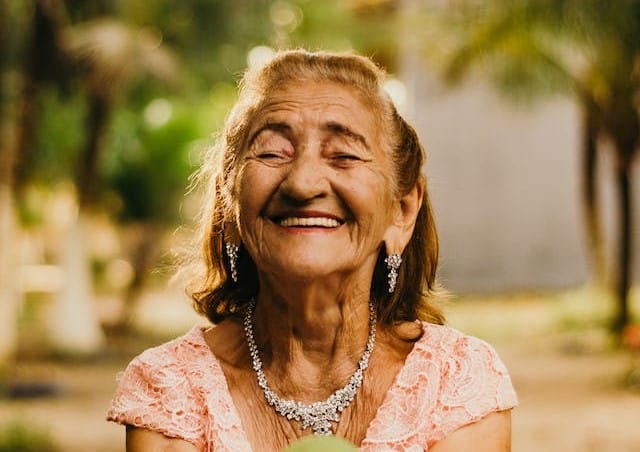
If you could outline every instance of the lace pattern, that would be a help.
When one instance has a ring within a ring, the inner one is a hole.
[[[361,446],[361,450],[427,450],[437,442],[459,428],[479,420],[492,412],[510,409],[517,405],[517,398],[506,368],[493,348],[484,341],[461,333],[449,327],[429,324],[423,324],[425,333],[412,350],[373,421]]]
[[[449,327],[423,323],[424,334],[411,351],[368,429],[360,448],[364,451],[412,451],[427,450],[434,444],[459,428],[474,422],[492,412],[513,408],[518,403],[507,370],[493,348],[484,341],[461,333]],[[184,336],[144,352],[131,362],[122,376],[107,416],[108,420],[161,432],[170,437],[181,438],[194,444],[202,451],[250,450],[251,448],[232,400],[221,366],[206,344],[202,328],[195,327]]]

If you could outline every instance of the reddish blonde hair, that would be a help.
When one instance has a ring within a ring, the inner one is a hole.
[[[389,294],[387,288],[387,269],[384,263],[385,249],[381,250],[371,284],[371,296],[377,305],[379,319],[386,324],[417,319],[443,324],[443,315],[433,302],[437,292],[436,277],[438,254],[438,241],[435,224],[425,182],[421,172],[425,154],[415,131],[399,114],[383,87],[385,73],[369,59],[349,53],[309,52],[302,50],[280,51],[270,62],[261,68],[247,71],[240,83],[239,98],[228,117],[222,135],[195,178],[206,188],[205,204],[200,219],[200,241],[202,248],[196,260],[199,266],[187,288],[197,312],[206,316],[214,323],[238,314],[259,291],[257,268],[248,253],[241,246],[238,265],[239,283],[234,283],[230,278],[230,271],[224,249],[224,236],[229,224],[235,224],[236,184],[238,157],[245,144],[252,119],[271,93],[286,83],[305,81],[329,81],[352,87],[377,115],[395,166],[389,178],[398,197],[405,195],[418,183],[425,185],[424,195],[413,234],[403,253],[395,292]]]

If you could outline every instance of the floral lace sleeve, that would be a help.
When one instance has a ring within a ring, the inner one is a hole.
[[[206,442],[204,429],[206,414],[206,410],[199,394],[192,389],[186,370],[179,359],[175,355],[179,355],[179,348],[169,348],[164,347],[146,351],[131,362],[121,376],[118,387],[107,414],[107,419],[116,422],[159,432],[169,437],[178,438],[188,441],[203,449]]]
[[[429,446],[446,437],[457,429],[477,421],[493,412],[510,409],[517,405],[517,398],[507,370],[505,366],[492,346],[477,338],[469,336],[460,336],[454,343],[448,358],[441,363],[441,371],[440,394],[431,416],[432,430],[429,440]]]
[[[477,421],[493,412],[510,409],[517,405],[517,398],[506,369],[493,348],[484,341],[464,334],[450,327],[423,323],[424,335],[415,345],[372,423],[360,449],[367,452],[389,451],[416,452],[430,449],[433,445],[461,427]]]

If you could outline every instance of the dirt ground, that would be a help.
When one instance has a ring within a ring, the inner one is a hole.
[[[494,345],[510,370],[521,403],[513,415],[513,450],[519,452],[557,451],[640,452],[640,390],[630,390],[624,383],[631,369],[640,365],[640,355],[612,348],[601,331],[596,329],[557,331],[549,314],[549,304],[533,302],[515,302],[507,311],[495,301],[483,303],[463,303],[448,309],[450,321],[453,326],[486,339]],[[92,362],[73,362],[22,360],[14,373],[25,380],[54,382],[60,391],[56,396],[24,400],[0,401],[0,425],[14,419],[48,430],[62,451],[124,451],[124,428],[104,421],[104,416],[116,383],[115,376],[126,364],[129,358],[146,346],[146,341],[139,341],[112,344],[119,352]]]

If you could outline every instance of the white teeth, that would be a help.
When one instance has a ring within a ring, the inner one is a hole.
[[[279,221],[278,224],[285,227],[294,227],[298,226],[315,227],[328,227],[330,228],[337,227],[341,224],[336,220],[331,218],[323,217],[288,217]]]

